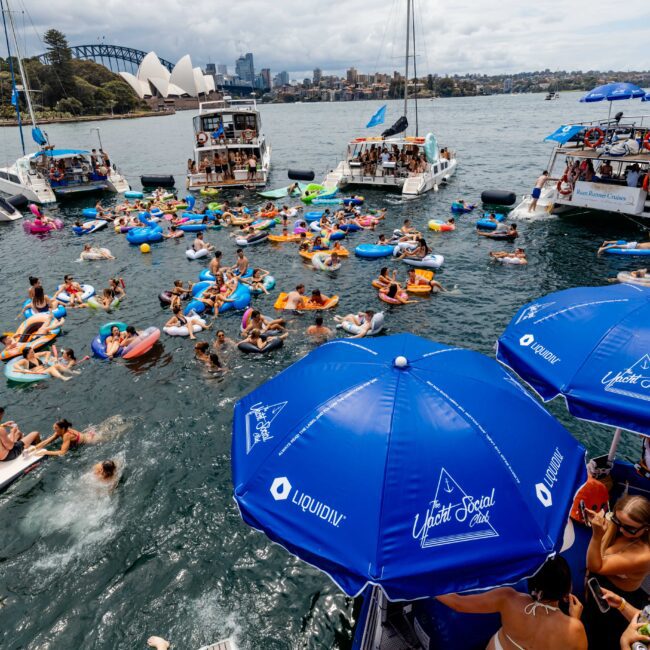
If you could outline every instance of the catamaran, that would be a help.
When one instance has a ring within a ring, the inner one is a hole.
[[[406,46],[403,115],[379,137],[356,137],[348,143],[345,159],[339,162],[336,168],[330,171],[323,182],[324,187],[363,186],[401,191],[402,196],[416,196],[432,190],[438,190],[439,185],[447,182],[456,169],[457,161],[454,152],[446,148],[440,149],[433,132],[423,137],[419,135],[419,120],[417,102],[417,74],[415,49],[414,0],[407,0]],[[405,135],[409,125],[407,117],[408,112],[409,60],[413,57],[414,77],[414,101],[415,135]],[[409,53],[412,33],[413,53]]]
[[[594,121],[578,122],[561,126],[545,140],[556,142],[547,167],[549,174],[535,205],[531,196],[524,196],[521,202],[510,214],[512,218],[527,219],[536,219],[580,211],[596,211],[616,213],[639,219],[650,219],[650,196],[648,187],[650,175],[650,115],[625,117],[620,113],[611,119]]]
[[[220,100],[200,103],[198,116],[194,117],[194,139],[193,164],[187,175],[188,190],[206,190],[210,188],[235,187],[260,187],[266,185],[271,163],[271,148],[265,137],[262,127],[261,117],[254,98],[235,100],[228,96]]]
[[[12,85],[12,102],[15,106],[23,155],[14,164],[0,168],[0,191],[10,194],[22,194],[31,202],[43,204],[54,203],[60,198],[87,192],[107,191],[121,193],[130,190],[129,184],[107,157],[102,155],[100,138],[100,153],[77,149],[56,149],[49,142],[46,134],[38,127],[32,104],[29,84],[20,52],[8,0],[0,0]],[[28,154],[26,150],[18,94],[19,90],[23,90],[32,126],[32,138],[39,147],[39,151]],[[8,31],[12,33],[16,56],[22,81],[22,89],[16,83]],[[7,18],[11,29],[8,29]]]

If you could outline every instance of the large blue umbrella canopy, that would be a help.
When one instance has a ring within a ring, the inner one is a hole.
[[[525,305],[517,312],[498,342],[497,358],[517,373],[546,401],[560,395],[565,397],[569,411],[576,417],[650,435],[650,289],[632,284],[617,284],[612,286],[575,288],[550,294]]]
[[[613,82],[596,87],[578,101],[589,103],[603,101],[612,101],[642,98],[646,94],[645,90],[631,83],[623,82]]]
[[[559,550],[572,498],[585,477],[584,448],[495,361],[476,352],[444,345],[407,334],[357,341],[340,339],[321,346],[238,402],[234,411],[232,459],[235,494],[243,519],[297,556],[324,571],[349,595],[359,594],[367,584],[380,584],[390,599],[410,599],[513,582],[534,572],[549,555]]]

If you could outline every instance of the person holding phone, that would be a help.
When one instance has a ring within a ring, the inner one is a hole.
[[[449,594],[436,597],[439,601],[456,611],[468,613],[500,614],[502,626],[487,645],[487,650],[546,650],[550,648],[560,650],[587,650],[587,640],[584,627],[580,619],[583,604],[571,593],[572,586],[570,569],[565,559],[559,555],[548,559],[535,575],[528,579],[528,590],[530,595],[521,593],[509,587],[496,588],[480,594],[470,595]],[[568,616],[560,608],[561,603],[568,607]]]
[[[621,650],[629,650],[634,643],[638,641],[647,645],[650,641],[650,637],[646,633],[648,605],[643,612],[631,605],[622,597],[606,589],[602,589],[602,595],[608,605],[613,609],[618,611],[629,624],[623,633],[620,639],[620,646]]]
[[[624,598],[626,602],[639,609],[647,603],[647,597],[641,586],[645,578],[650,572],[650,501],[642,496],[626,495],[618,500],[611,514],[585,509],[592,529],[592,536],[587,552],[586,563],[589,574],[584,619],[588,637],[590,650],[610,650],[617,647],[626,627],[625,620],[617,614],[615,609],[603,610],[594,594],[595,584],[590,578],[596,578],[598,586]]]

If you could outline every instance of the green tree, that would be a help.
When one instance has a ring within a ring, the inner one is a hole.
[[[61,32],[55,29],[49,29],[44,35],[43,40],[47,48],[48,63],[52,73],[58,78],[58,86],[53,83],[50,83],[55,93],[58,94],[59,98],[70,95],[74,95],[75,83],[72,62],[72,55],[65,35]]]
[[[73,97],[67,97],[69,98],[64,98],[58,101],[55,107],[56,111],[64,113],[69,113],[73,115],[82,115],[84,107],[81,102],[77,99]]]
[[[139,106],[139,100],[131,88],[122,79],[115,79],[115,80],[103,85],[103,90],[109,94],[112,105],[112,110],[116,113],[120,114],[132,111]]]
[[[438,94],[443,97],[450,97],[454,93],[455,85],[454,80],[448,77],[445,77],[438,80]]]

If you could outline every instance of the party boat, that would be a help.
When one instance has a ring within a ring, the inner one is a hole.
[[[235,100],[227,96],[221,100],[202,102],[199,107],[199,114],[193,119],[194,131],[193,170],[188,172],[188,189],[195,190],[210,188],[237,187],[260,187],[266,185],[271,163],[271,147],[263,133],[261,117],[254,98]],[[248,165],[251,156],[255,156],[256,166],[254,173],[250,172]]]
[[[598,87],[580,100],[586,102],[609,100],[610,109],[607,119],[571,123],[561,126],[544,139],[555,143],[547,168],[549,175],[533,208],[533,198],[527,194],[511,213],[511,217],[536,219],[573,212],[596,211],[621,214],[639,221],[650,218],[649,180],[650,176],[650,115],[624,116],[623,111],[611,116],[611,102],[618,99],[650,98],[650,94],[632,84],[614,83]]]
[[[446,148],[441,150],[433,133],[429,133],[423,137],[419,135],[419,125],[417,101],[417,75],[415,53],[414,0],[407,0],[407,19],[403,115],[379,137],[356,137],[348,143],[345,158],[338,163],[337,167],[329,172],[323,182],[324,187],[344,187],[348,186],[367,187],[397,191],[406,197],[414,197],[432,190],[437,191],[440,185],[447,182],[455,171],[457,163],[454,152]],[[409,61],[412,56],[414,65],[415,87],[414,103],[415,135],[405,135],[409,125],[407,117],[409,101],[408,95]],[[409,52],[411,36],[413,41],[413,53]],[[375,161],[367,162],[367,157]],[[385,159],[381,161],[382,153]]]

